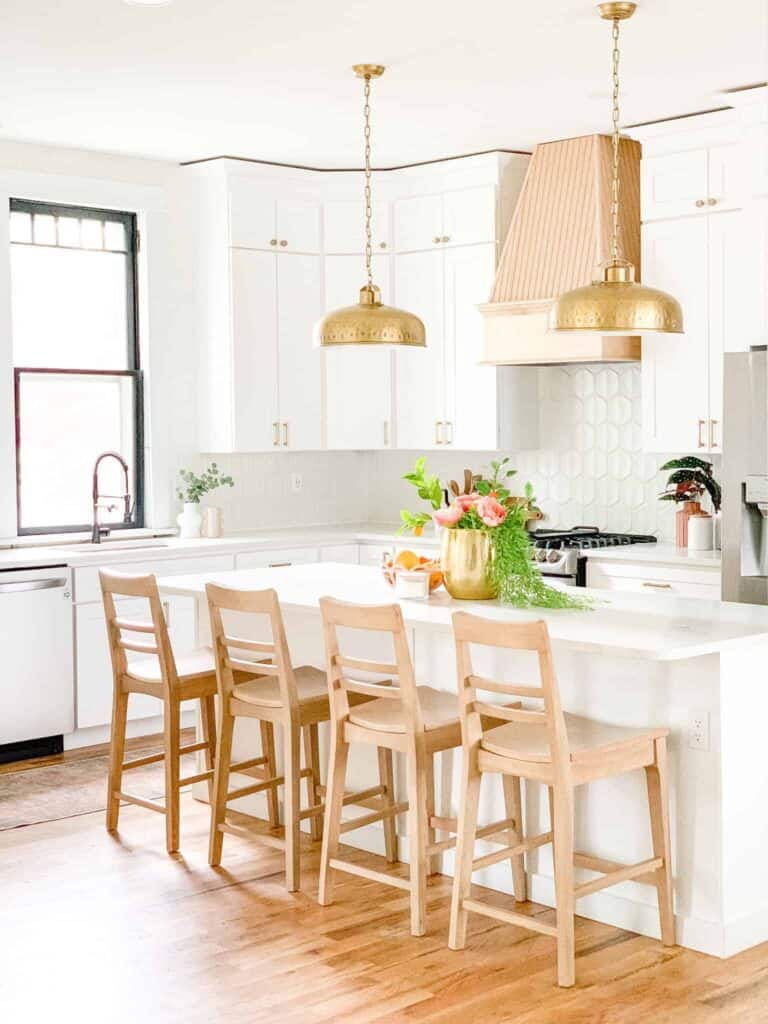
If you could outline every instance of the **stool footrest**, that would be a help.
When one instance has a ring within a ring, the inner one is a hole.
[[[341,834],[352,831],[373,823],[393,817],[406,812],[409,806],[407,802],[402,802],[382,807],[369,814],[364,815],[360,815],[353,819],[341,823],[340,830]]]
[[[320,803],[309,807],[301,811],[299,815],[299,819],[302,820],[322,815],[324,811],[324,804]]]
[[[509,911],[471,899],[464,899],[462,903],[463,909],[510,924],[539,932],[551,936],[557,936],[557,930],[555,926],[539,921],[537,917],[533,917]]]
[[[251,841],[256,840],[265,845],[284,851],[286,846],[284,838],[257,831],[253,829],[224,822],[218,825],[218,830],[224,833],[230,834]]]
[[[266,766],[268,759],[263,756],[239,762],[230,765],[230,772],[235,773],[244,773],[253,768]]]
[[[200,773],[180,779],[178,784],[180,788],[185,787],[200,782],[209,780],[213,778],[213,768]]]
[[[121,768],[123,772],[142,767],[165,760],[165,752],[157,753],[137,758],[122,763]]]
[[[264,791],[284,784],[285,780],[284,776],[273,776],[257,783],[230,791],[225,798],[227,802]],[[312,775],[311,769],[303,769],[299,772],[300,778],[305,778]]]
[[[507,846],[472,861],[472,868],[473,872],[534,849],[552,842],[552,831],[525,840],[514,846]]]
[[[574,897],[577,899],[618,883],[629,880],[635,880],[639,877],[655,871],[663,866],[663,858],[657,857],[632,865],[619,866],[616,870],[612,870],[601,877],[574,887]]]
[[[118,797],[121,801],[142,807],[149,810],[165,815],[167,811],[165,806],[121,791],[116,791],[113,795]]]
[[[374,870],[333,857],[329,862],[329,868],[341,871],[367,879],[408,891],[412,888],[410,881],[397,876]]]

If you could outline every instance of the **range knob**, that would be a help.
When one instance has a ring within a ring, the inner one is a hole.
[[[561,554],[559,550],[551,549],[547,554],[547,562],[552,564],[557,563],[561,560]]]
[[[545,549],[541,548],[537,548],[535,551],[535,555],[536,561],[541,562],[546,561],[548,553]]]

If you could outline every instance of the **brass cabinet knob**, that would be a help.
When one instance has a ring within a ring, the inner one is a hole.
[[[441,237],[441,241],[442,243],[446,243],[450,241],[450,236],[445,235]]]
[[[286,247],[288,244],[287,240],[283,239],[281,241],[280,239],[279,245],[282,247]]]
[[[385,241],[381,241],[379,246],[381,249],[385,249],[387,248],[387,244]]]
[[[270,243],[269,241],[270,246],[277,246],[278,242],[279,241],[276,238],[270,239]]]
[[[701,208],[705,205],[705,201],[703,199],[699,199],[695,201],[695,205],[697,208]]]
[[[715,198],[711,197],[707,199],[707,205],[712,206],[717,205],[718,200]]]
[[[438,244],[442,241],[440,236],[434,236],[433,239],[433,243]]]

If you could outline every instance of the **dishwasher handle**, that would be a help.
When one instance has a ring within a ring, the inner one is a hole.
[[[7,582],[0,582],[0,594],[15,593],[26,591],[34,591],[50,589],[57,589],[66,586],[68,580],[65,577],[61,578],[56,578]]]

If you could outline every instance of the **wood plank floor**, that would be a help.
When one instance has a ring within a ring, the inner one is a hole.
[[[307,840],[301,894],[285,893],[280,854],[233,837],[225,838],[224,867],[215,871],[206,865],[208,807],[185,795],[182,818],[182,854],[169,858],[164,851],[162,818],[134,806],[122,809],[120,836],[108,836],[100,813],[27,827],[0,834],[0,1020],[28,1022],[204,1024],[426,1022],[553,1024],[762,1024],[768,1023],[768,945],[724,962],[680,949],[664,950],[657,942],[582,919],[577,925],[578,985],[568,992],[555,987],[555,942],[543,936],[471,916],[468,950],[454,953],[446,948],[450,879],[439,877],[431,882],[427,937],[409,937],[407,894],[348,876],[339,876],[336,905],[324,909],[316,905],[317,851]],[[529,902],[520,909],[547,917],[553,912]],[[486,893],[500,905],[511,906],[511,898]],[[348,851],[348,855],[372,863],[370,855]]]

